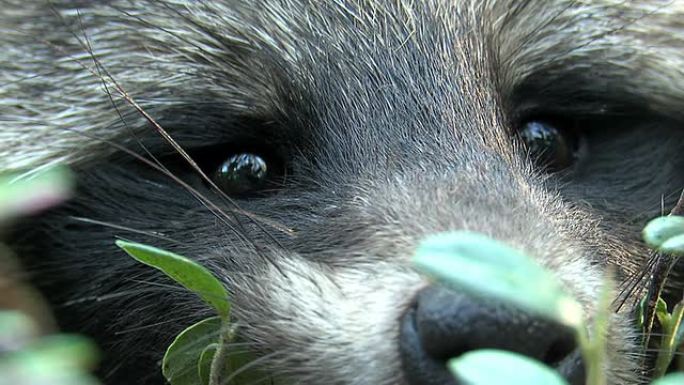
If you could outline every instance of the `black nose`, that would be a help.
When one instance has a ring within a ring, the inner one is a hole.
[[[417,296],[413,305],[401,320],[400,347],[405,374],[411,385],[436,385],[459,384],[447,370],[446,363],[449,359],[472,350],[489,348],[516,352],[536,359],[556,368],[573,384],[581,384],[583,380],[583,372],[580,357],[575,345],[573,331],[564,326],[507,305],[465,295],[437,285],[422,290]]]

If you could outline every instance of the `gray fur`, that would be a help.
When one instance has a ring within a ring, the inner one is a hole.
[[[130,261],[112,246],[115,235],[160,245],[205,261],[224,277],[233,294],[236,316],[245,326],[248,344],[265,355],[268,368],[304,384],[403,384],[396,343],[399,318],[417,290],[427,283],[405,264],[420,237],[433,232],[463,228],[481,231],[529,252],[550,268],[591,313],[606,266],[612,266],[621,282],[638,271],[648,253],[637,237],[642,224],[672,202],[684,184],[684,122],[684,6],[679,2],[489,1],[239,1],[135,0],[34,2],[3,0],[0,15],[0,169],[27,169],[63,161],[75,167],[80,177],[79,196],[66,207],[34,220],[12,241],[51,296],[68,327],[93,333],[112,354],[104,373],[114,383],[140,382],[158,370],[152,366],[175,331],[206,314],[195,298],[155,284],[168,282]],[[216,217],[189,193],[165,176],[122,153],[112,142],[145,155],[138,142],[164,162],[174,152],[117,91],[115,82],[187,149],[216,145],[246,137],[275,142],[293,171],[280,193],[261,199],[238,201],[239,210],[204,187],[194,173],[171,163],[169,168],[230,214]],[[518,122],[536,114],[577,117],[586,133],[588,154],[569,172],[546,177],[534,168],[510,133]],[[612,384],[638,384],[636,340],[625,311],[615,316],[610,336],[611,355],[607,367]],[[101,221],[140,230],[144,235],[91,223]],[[166,328],[149,327],[164,321]]]

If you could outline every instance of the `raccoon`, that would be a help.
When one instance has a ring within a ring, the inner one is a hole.
[[[212,313],[196,297],[175,286],[160,273],[137,264],[113,245],[119,237],[161,247],[200,261],[224,280],[246,346],[260,355],[256,364],[294,384],[384,385],[457,384],[444,367],[447,358],[478,348],[498,348],[522,353],[551,365],[574,384],[584,384],[583,369],[570,332],[560,325],[492,300],[483,300],[430,282],[411,267],[410,258],[421,239],[432,233],[463,229],[481,232],[538,258],[592,316],[607,270],[626,288],[643,271],[649,254],[639,235],[644,223],[674,204],[684,184],[684,3],[669,1],[352,0],[199,0],[2,0],[0,15],[0,170],[27,170],[68,163],[79,179],[75,197],[65,205],[17,224],[8,238],[34,283],[48,297],[63,329],[93,335],[105,354],[100,374],[105,384],[161,384],[159,362],[166,346],[180,330]],[[639,384],[641,355],[630,306],[640,291],[632,288],[616,300],[608,337],[609,356],[605,368],[610,384]]]

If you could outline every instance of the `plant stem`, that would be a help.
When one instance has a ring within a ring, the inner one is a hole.
[[[224,371],[227,342],[231,341],[235,331],[234,325],[230,325],[227,320],[222,320],[220,331],[219,339],[217,343],[217,347],[211,363],[209,379],[209,385],[221,385],[221,376]]]
[[[648,299],[648,304],[647,311],[645,315],[645,328],[644,332],[645,338],[643,342],[644,349],[648,348],[654,322],[656,317],[655,313],[655,309],[657,301],[661,296],[665,287],[667,279],[670,277],[672,270],[679,260],[679,257],[668,257],[658,252],[652,252],[651,258],[655,258],[655,262],[649,274],[650,275],[649,286],[647,293]],[[684,215],[684,190],[683,190],[674,208],[670,211],[669,215]],[[648,357],[644,354],[644,360]]]
[[[586,368],[586,385],[606,385],[606,379],[603,370],[603,362],[604,350],[598,349],[597,339],[601,337],[595,336],[593,341],[589,338],[588,331],[578,331],[578,336],[577,338],[580,344],[582,355]]]
[[[654,379],[664,376],[672,360],[677,349],[675,338],[680,327],[683,327],[682,322],[684,318],[684,302],[681,302],[675,306],[668,325],[662,325],[665,333],[665,335],[662,339],[654,370]]]
[[[577,330],[576,338],[580,346],[581,353],[584,363],[586,367],[586,381],[587,385],[596,385],[594,381],[596,376],[594,365],[594,351],[592,348],[590,338],[587,330]]]
[[[602,289],[600,295],[594,321],[593,330],[593,338],[590,338],[588,330],[585,327],[577,328],[577,338],[586,368],[586,385],[607,385],[606,376],[604,370],[604,364],[606,352],[606,336],[609,323],[610,307],[612,296],[612,279],[606,278]]]

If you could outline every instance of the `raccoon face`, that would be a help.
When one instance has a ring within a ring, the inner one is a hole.
[[[684,99],[682,8],[676,4],[544,1],[516,2],[291,1],[199,2],[177,0],[63,1],[37,5],[14,1],[0,18],[7,55],[0,60],[0,104],[7,123],[0,146],[0,167],[25,168],[60,161],[71,164],[80,179],[76,197],[65,206],[20,225],[10,240],[54,305],[63,328],[95,335],[106,354],[102,374],[108,384],[160,383],[158,361],[175,333],[210,313],[197,298],[174,287],[158,273],[137,265],[113,245],[117,237],[152,244],[201,261],[225,280],[247,345],[260,354],[263,367],[298,384],[454,384],[444,366],[445,359],[477,348],[499,348],[523,353],[552,365],[575,384],[583,383],[582,367],[570,333],[559,325],[493,301],[485,301],[429,283],[407,263],[420,239],[431,233],[462,229],[482,232],[536,257],[592,315],[607,267],[625,288],[634,281],[649,254],[638,238],[644,222],[674,203],[684,183],[681,104]],[[633,298],[618,298],[610,329],[607,369],[611,384],[638,384],[638,351],[629,312]],[[198,165],[194,169],[160,133],[160,126]]]

